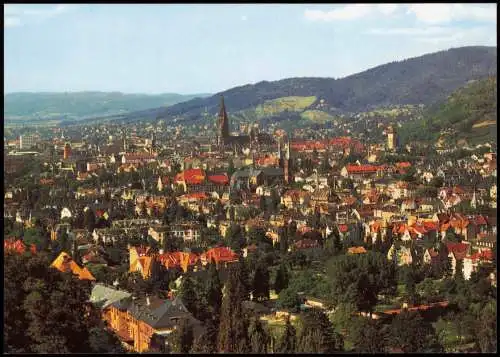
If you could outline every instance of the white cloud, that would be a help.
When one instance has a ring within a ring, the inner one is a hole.
[[[304,14],[305,18],[312,21],[326,21],[345,20],[349,20],[358,19],[364,17],[370,13],[374,9],[373,5],[361,4],[352,4],[333,10],[327,11],[317,10],[313,10],[307,9]]]
[[[399,7],[399,5],[397,4],[378,4],[377,6],[377,10],[381,12],[381,13],[385,15],[389,15],[395,12]]]
[[[307,20],[314,21],[345,21],[361,19],[371,15],[392,16],[401,8],[406,8],[406,15],[410,15],[415,16],[418,21],[431,24],[448,23],[453,21],[472,20],[477,21],[496,22],[497,16],[497,11],[496,4],[448,4],[430,3],[428,4],[413,4],[409,5],[391,4],[353,4],[337,7],[329,11],[325,10],[306,9],[304,15]]]
[[[427,23],[447,23],[453,21],[469,20],[484,21],[489,21],[496,22],[497,17],[496,4],[489,4],[488,6],[484,6],[473,4],[416,4],[408,5],[407,14],[414,14],[419,21]]]
[[[43,21],[55,16],[65,13],[76,8],[78,6],[76,5],[59,4],[54,6],[40,5],[9,4],[4,5],[4,27],[10,27],[17,26],[34,21]]]

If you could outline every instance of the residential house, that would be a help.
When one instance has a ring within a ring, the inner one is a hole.
[[[423,257],[423,262],[426,264],[436,264],[439,259],[439,253],[433,248],[429,248],[425,250]]]
[[[179,298],[172,300],[167,300],[161,299],[155,296],[147,296],[139,299],[129,296],[122,292],[109,293],[110,287],[103,291],[93,291],[93,295],[92,300],[101,305],[105,305],[102,309],[102,317],[107,323],[110,328],[115,332],[122,342],[128,345],[128,349],[132,351],[142,353],[148,351],[151,346],[151,340],[154,334],[159,335],[167,336],[173,332],[179,325],[181,321],[185,320],[194,325],[199,325],[199,323],[187,309]]]
[[[76,264],[70,255],[64,252],[61,252],[58,257],[54,260],[50,266],[59,270],[63,272],[70,271],[74,274],[77,275],[78,279],[83,280],[95,281],[95,279],[91,273],[84,266],[83,268]]]
[[[214,247],[205,252],[200,255],[200,259],[203,265],[210,263],[213,259],[217,265],[237,262],[239,258],[239,255],[233,251],[228,247]]]
[[[451,258],[451,264],[453,275],[455,275],[456,269],[457,261],[462,260],[467,256],[469,249],[470,251],[470,244],[460,243],[446,242],[446,246],[448,251],[448,257]]]
[[[388,252],[387,256],[388,260],[393,261],[395,261],[398,266],[409,265],[411,265],[413,260],[410,248],[404,247],[406,246],[400,246],[398,249],[395,244],[392,244],[392,245]]]
[[[472,272],[477,271],[480,264],[487,263],[491,263],[493,259],[493,255],[491,250],[483,250],[470,255],[465,256],[463,259],[463,273],[466,280],[470,279]]]

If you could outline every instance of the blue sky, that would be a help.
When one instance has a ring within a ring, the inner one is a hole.
[[[4,6],[4,88],[6,92],[29,91],[53,91],[57,92],[91,90],[137,93],[213,93],[249,83],[293,77],[343,77],[385,63],[454,47],[477,45],[496,46],[496,4],[446,4],[320,5],[304,4],[184,5],[148,4],[108,5],[104,4],[28,5],[9,4]]]

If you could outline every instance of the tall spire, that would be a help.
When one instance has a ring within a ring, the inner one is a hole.
[[[219,144],[223,144],[228,140],[226,140],[229,136],[229,125],[228,118],[226,110],[223,96],[221,94],[221,99],[219,112],[218,119],[218,134]]]

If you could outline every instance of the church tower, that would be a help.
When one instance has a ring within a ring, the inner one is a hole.
[[[392,151],[396,151],[397,145],[397,140],[396,133],[395,129],[391,126],[389,126],[387,130],[387,146],[388,150]]]
[[[218,135],[217,139],[218,143],[219,146],[223,146],[228,143],[227,142],[229,137],[229,123],[223,96],[221,96],[221,100],[219,112],[218,117]]]
[[[289,168],[290,156],[290,142],[288,138],[287,141],[285,145],[285,152],[283,166],[284,164],[284,180],[287,185],[290,181],[290,172]]]

